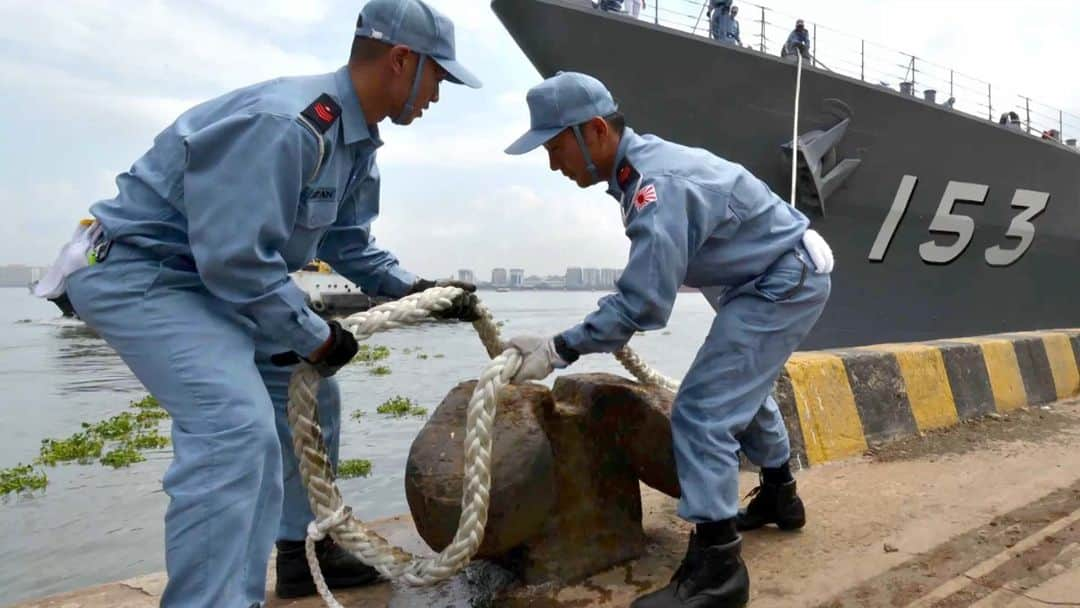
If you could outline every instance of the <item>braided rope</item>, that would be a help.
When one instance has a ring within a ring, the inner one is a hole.
[[[492,361],[481,374],[467,406],[462,506],[457,532],[451,542],[436,557],[420,558],[392,545],[351,513],[335,483],[334,475],[318,423],[316,398],[321,377],[312,366],[302,362],[293,374],[289,387],[288,417],[299,467],[315,519],[309,526],[305,546],[305,553],[318,591],[330,608],[342,608],[325,584],[315,552],[315,543],[329,534],[341,546],[386,577],[414,585],[429,585],[452,576],[469,562],[482,542],[488,515],[494,416],[498,395],[518,371],[522,362],[521,354],[514,348],[504,346],[490,312],[482,303],[477,303],[478,318],[473,325]],[[457,287],[436,287],[350,316],[341,321],[342,326],[361,340],[383,330],[417,324],[450,307],[454,298],[464,292]],[[623,347],[615,356],[638,381],[676,390],[678,383],[652,370],[629,347]]]

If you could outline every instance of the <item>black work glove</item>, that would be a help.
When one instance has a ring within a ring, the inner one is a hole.
[[[459,295],[452,300],[452,305],[446,309],[432,314],[435,318],[471,322],[479,319],[480,315],[477,308],[478,300],[474,293],[477,287],[473,284],[463,281],[448,280],[432,281],[424,279],[418,279],[408,294],[418,293],[430,288],[438,286],[458,287],[466,292]]]
[[[464,290],[473,294],[476,290],[476,285],[469,282],[453,280],[445,280],[433,281],[425,279],[418,279],[413,285],[407,295],[421,292],[433,287],[456,287]]]
[[[331,345],[319,361],[313,362],[293,351],[283,352],[271,356],[270,362],[276,366],[290,366],[299,363],[302,359],[312,365],[322,377],[327,378],[333,376],[342,367],[350,362],[358,352],[358,345],[354,336],[336,321],[329,321]]]

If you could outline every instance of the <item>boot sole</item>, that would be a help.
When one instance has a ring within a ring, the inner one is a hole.
[[[750,526],[744,525],[737,523],[736,527],[739,532],[750,531],[759,529],[771,524],[775,524],[781,531],[795,531],[804,527],[806,523],[805,517],[801,519],[779,521],[775,520],[762,522],[758,525]]]

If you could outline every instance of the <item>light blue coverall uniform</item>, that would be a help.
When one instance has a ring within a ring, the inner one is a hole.
[[[822,313],[831,288],[829,274],[817,274],[801,242],[809,221],[745,169],[703,150],[676,145],[651,135],[639,136],[627,127],[619,145],[608,192],[620,202],[627,236],[631,239],[630,257],[614,293],[601,299],[597,310],[561,335],[567,346],[579,354],[616,351],[638,331],[661,329],[667,324],[680,284],[700,288],[717,312],[712,328],[683,381],[673,404],[672,421],[674,449],[682,494],[677,513],[694,524],[734,518],[738,509],[738,451],[760,467],[779,467],[790,458],[789,439],[779,410],[770,392],[785,363]]]
[[[730,16],[727,34],[728,41],[741,46],[740,27],[738,22],[734,16]]]
[[[728,33],[732,19],[730,12],[732,0],[710,0],[711,4],[710,27],[710,37],[724,43],[729,43]]]
[[[795,29],[791,32],[784,46],[783,46],[781,55],[785,57],[789,56],[793,57],[798,53],[803,55],[804,59],[809,59],[810,43],[809,31],[804,28],[803,30]],[[802,45],[800,49],[799,45]]]
[[[175,458],[162,483],[171,500],[166,515],[166,562],[170,578],[161,603],[168,607],[246,607],[264,598],[267,561],[275,540],[302,540],[312,516],[293,453],[286,415],[287,387],[292,368],[271,366],[269,355],[291,350],[306,356],[328,339],[329,326],[305,306],[305,295],[286,275],[317,256],[372,295],[402,296],[417,278],[401,268],[395,256],[377,247],[369,229],[379,210],[379,176],[374,158],[381,143],[375,126],[367,124],[346,67],[327,75],[272,80],[232,92],[192,108],[156,137],[152,148],[118,179],[119,196],[96,204],[90,209],[114,244],[105,260],[68,277],[68,294],[79,316],[103,336],[171,415]],[[333,379],[327,379],[318,394],[321,428],[336,467],[340,426],[339,390]],[[299,116],[325,93],[333,101],[318,108],[327,128],[322,136]]]

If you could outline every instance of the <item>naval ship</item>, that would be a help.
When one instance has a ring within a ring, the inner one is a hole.
[[[836,256],[831,301],[803,348],[826,348],[1080,326],[1080,284],[1073,278],[1080,251],[1080,154],[1065,136],[1080,132],[1080,118],[1039,105],[910,55],[867,52],[867,42],[856,40],[847,56],[814,56],[803,63],[796,126],[795,117],[796,64],[777,53],[796,19],[788,21],[756,5],[740,2],[744,47],[710,40],[703,2],[651,0],[640,18],[596,9],[586,0],[493,0],[493,10],[522,51],[544,78],[566,69],[595,75],[610,88],[631,128],[687,145],[705,148],[752,171],[785,200],[790,198],[793,146],[797,151],[795,204],[830,243]],[[996,114],[1016,109],[1026,120],[1001,125]],[[809,24],[815,39],[827,32]]]

